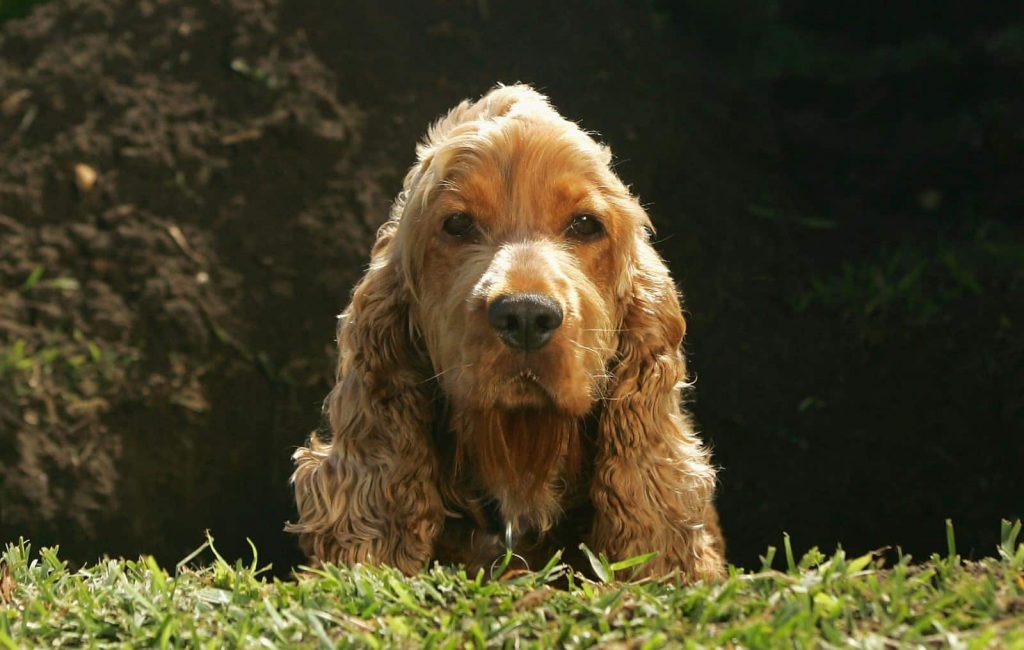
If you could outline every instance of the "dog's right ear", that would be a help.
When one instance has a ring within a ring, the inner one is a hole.
[[[411,321],[409,296],[394,243],[396,222],[390,221],[379,231],[369,270],[357,286],[339,324],[337,382],[324,404],[332,435],[329,445],[312,436],[309,447],[300,448],[293,457],[297,465],[292,478],[300,519],[285,528],[299,535],[302,548],[314,562],[391,564],[409,575],[422,569],[432,555],[434,541],[443,526],[444,512],[437,487],[438,459],[429,438],[434,415],[429,383],[429,364],[413,337],[417,335]]]

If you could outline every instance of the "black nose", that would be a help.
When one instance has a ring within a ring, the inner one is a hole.
[[[551,298],[542,294],[523,294],[503,295],[494,300],[488,311],[488,321],[505,343],[511,347],[528,351],[538,349],[547,343],[556,329],[563,323],[563,313],[561,307]]]

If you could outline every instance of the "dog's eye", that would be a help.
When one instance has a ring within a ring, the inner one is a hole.
[[[582,241],[586,241],[598,238],[604,233],[604,227],[600,220],[595,216],[590,214],[579,214],[574,217],[566,230],[566,235]]]
[[[443,229],[446,233],[455,238],[467,241],[476,241],[480,235],[475,222],[472,217],[465,213],[455,213],[448,216],[443,223]]]

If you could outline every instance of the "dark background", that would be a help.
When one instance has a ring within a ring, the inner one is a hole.
[[[72,0],[0,4],[0,257],[0,538],[60,544],[70,558],[90,562],[102,554],[154,553],[165,563],[182,558],[210,528],[226,555],[247,554],[247,535],[280,572],[301,559],[280,526],[291,516],[288,455],[318,423],[320,401],[330,387],[334,320],[366,261],[372,237],[428,123],[463,98],[479,96],[497,82],[534,84],[564,113],[612,145],[620,173],[645,202],[658,230],[658,246],[683,291],[690,328],[687,349],[698,384],[690,405],[722,471],[719,504],[733,562],[749,567],[788,530],[797,548],[843,546],[854,553],[892,545],[918,556],[944,549],[943,519],[954,519],[960,551],[977,557],[994,551],[1000,518],[1024,516],[1024,127],[1024,23],[1019,2],[850,3],[686,0],[681,2],[347,2]],[[98,172],[96,184],[81,181],[81,163]]]

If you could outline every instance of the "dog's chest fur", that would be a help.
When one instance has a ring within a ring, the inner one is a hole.
[[[503,554],[509,532],[517,554],[543,564],[558,548],[575,549],[587,534],[593,514],[587,490],[593,470],[593,443],[596,418],[566,418],[531,411],[514,414],[452,416],[434,430],[441,463],[441,493],[449,512],[444,529],[436,544],[435,559],[481,567]]]

